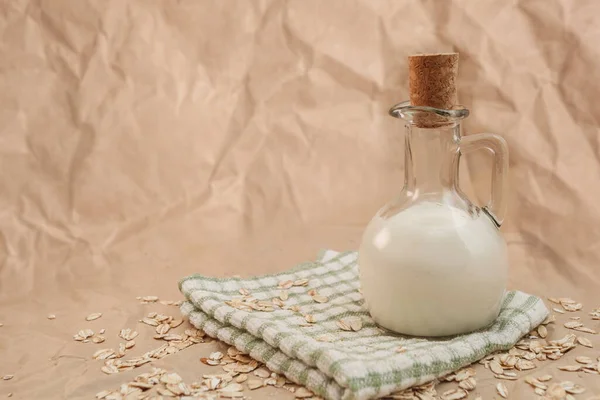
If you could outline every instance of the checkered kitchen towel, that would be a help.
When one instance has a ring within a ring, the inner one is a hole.
[[[326,252],[319,261],[306,263],[287,272],[250,278],[232,278],[220,279],[197,275],[184,278],[179,287],[188,300],[182,306],[182,312],[189,317],[191,323],[208,334],[238,348],[274,371],[306,387],[327,400],[364,400],[383,396],[402,389],[430,381],[478,360],[497,350],[506,350],[545,319],[548,312],[541,299],[518,291],[507,292],[500,315],[492,326],[476,332],[450,338],[430,339],[406,337],[381,330],[375,324],[364,307],[358,284],[357,252],[338,253]],[[241,296],[239,290],[246,289],[255,299],[267,301],[280,295],[278,284],[282,281],[308,279],[308,286],[291,286],[285,306],[297,305],[300,312],[277,307],[271,312],[232,308],[225,302]],[[348,316],[361,317],[363,328],[356,332],[341,330],[335,321]],[[328,296],[329,301],[322,303],[315,302],[307,292],[315,288],[320,295]],[[311,327],[307,327],[303,314],[312,314],[317,322]],[[401,354],[395,350],[401,345],[407,350]],[[329,341],[321,341],[323,337],[329,337]]]

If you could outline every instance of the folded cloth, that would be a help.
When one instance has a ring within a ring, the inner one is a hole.
[[[222,279],[196,275],[185,278],[180,282],[180,289],[188,300],[180,308],[194,326],[248,354],[272,370],[305,387],[327,400],[365,400],[379,397],[416,385],[428,382],[476,361],[497,350],[507,350],[546,318],[549,312],[540,298],[516,291],[507,292],[498,318],[491,326],[475,332],[458,336],[432,339],[402,336],[382,329],[376,325],[363,305],[363,299],[360,293],[356,252],[337,253],[329,251],[324,253],[319,261],[306,263],[286,272],[249,278],[228,278]],[[356,331],[342,330],[337,321],[348,317],[361,320],[363,327]],[[282,308],[279,300],[282,284],[286,281],[295,281],[296,285],[286,289],[289,295]],[[311,295],[311,288],[328,299],[320,298],[318,303]],[[311,315],[315,324],[307,322]]]

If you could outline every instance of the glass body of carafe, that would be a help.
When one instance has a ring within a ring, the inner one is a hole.
[[[499,231],[504,216],[508,161],[508,149],[505,141],[500,136],[485,133],[461,137],[460,123],[469,113],[467,109],[459,107],[449,110],[412,106],[408,103],[401,103],[390,109],[390,114],[405,121],[405,180],[403,189],[399,196],[381,208],[368,225],[363,235],[358,258],[361,286],[366,306],[374,320],[383,327],[404,334],[422,336],[443,336],[470,332],[484,327],[493,322],[498,315],[506,287],[508,266],[506,245]],[[494,154],[491,201],[484,207],[475,206],[459,188],[459,162],[462,155],[478,149],[486,149]]]

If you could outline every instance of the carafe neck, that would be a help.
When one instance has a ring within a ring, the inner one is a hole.
[[[424,128],[411,124],[407,124],[405,142],[405,190],[417,196],[441,194],[450,190],[454,187],[458,173],[458,145],[460,138],[460,124],[430,128]]]

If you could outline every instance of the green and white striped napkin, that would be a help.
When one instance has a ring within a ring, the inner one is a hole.
[[[427,339],[403,336],[378,328],[363,305],[363,299],[360,293],[356,252],[337,253],[329,251],[324,253],[319,261],[306,263],[286,272],[250,278],[230,278],[220,279],[197,275],[184,278],[180,283],[180,289],[188,300],[182,306],[182,311],[194,326],[248,354],[253,358],[266,364],[269,369],[305,386],[316,394],[328,400],[363,400],[381,397],[396,391],[433,380],[474,362],[495,351],[508,349],[545,319],[549,312],[541,299],[518,291],[507,292],[500,315],[493,325],[477,332],[448,338]],[[268,301],[280,295],[279,283],[283,281],[308,279],[308,286],[295,286],[288,289],[289,297],[285,302],[286,309],[275,307],[274,311],[267,312],[234,308],[225,303],[240,296],[240,289],[245,289],[258,301]],[[336,323],[341,317],[360,317],[363,328],[356,332],[342,330]],[[324,303],[315,302],[308,293],[311,288],[330,299]],[[314,315],[314,326],[306,326],[305,314]],[[297,305],[300,312],[293,311],[287,307]],[[396,352],[399,346],[405,347],[406,352]],[[321,341],[324,336],[334,341]]]

